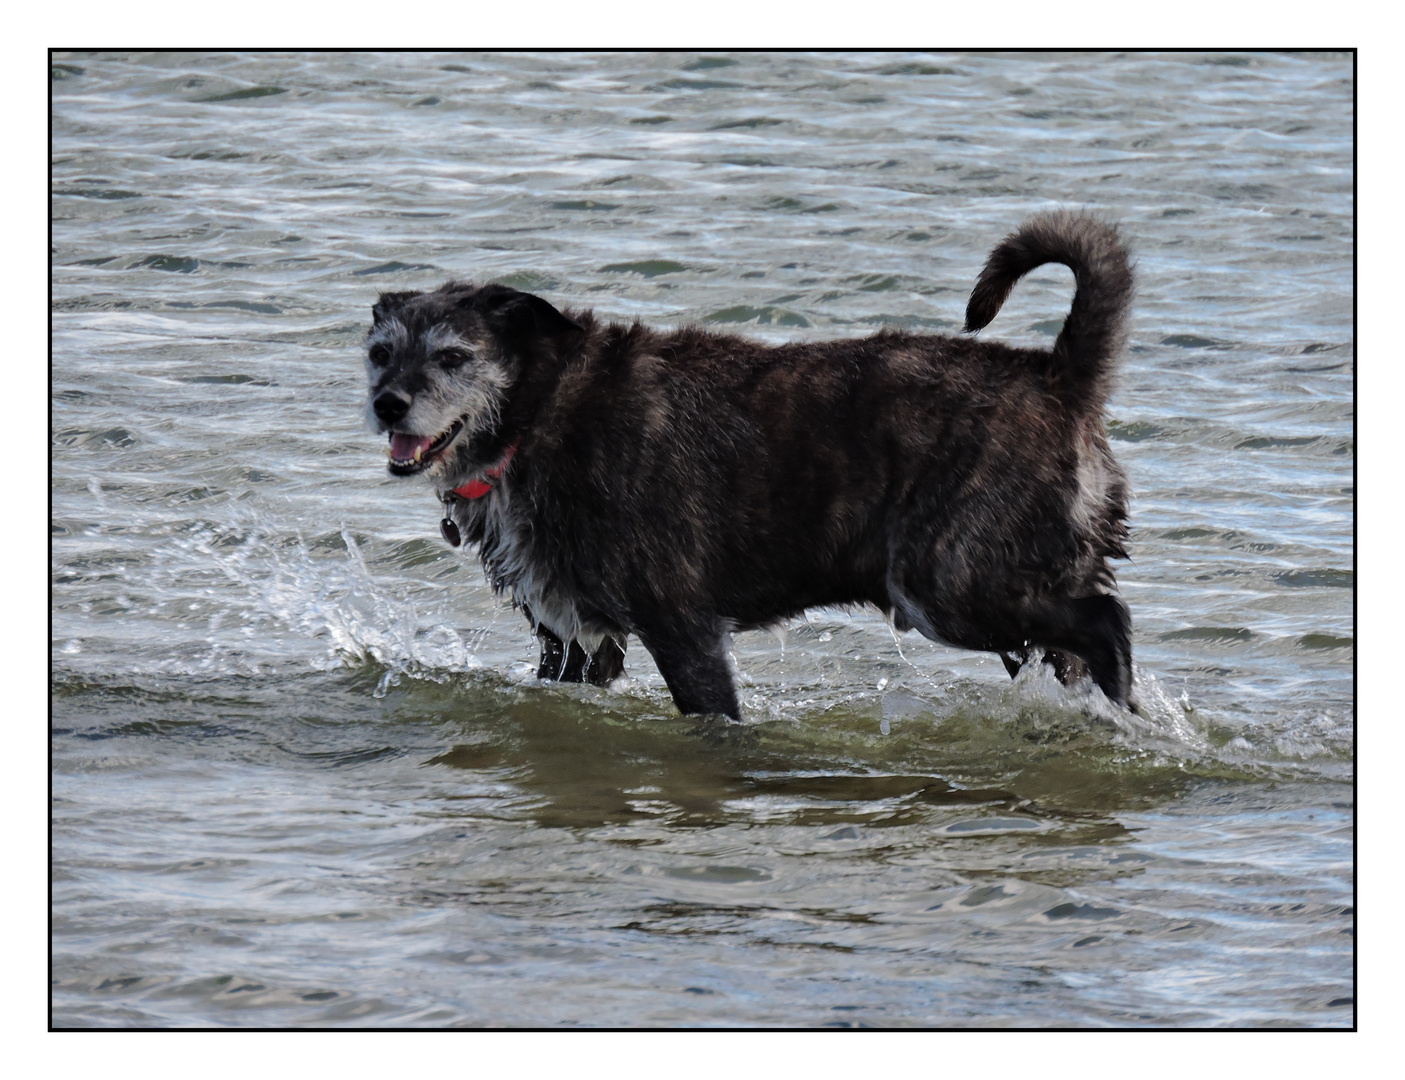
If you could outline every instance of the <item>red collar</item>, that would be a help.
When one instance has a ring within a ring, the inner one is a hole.
[[[453,489],[452,494],[468,499],[478,499],[487,495],[492,489],[490,481],[498,478],[505,470],[515,454],[521,442],[520,435],[507,449],[496,465],[486,470],[483,475],[488,479],[473,478],[458,488]]]

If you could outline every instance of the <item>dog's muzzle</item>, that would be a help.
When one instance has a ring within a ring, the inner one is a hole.
[[[396,476],[410,476],[421,472],[428,468],[444,454],[463,429],[463,419],[453,421],[448,429],[436,436],[423,436],[392,432],[389,436],[388,454],[390,459],[388,465],[389,472]]]

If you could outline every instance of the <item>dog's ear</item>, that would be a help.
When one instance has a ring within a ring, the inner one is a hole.
[[[421,294],[413,291],[382,293],[372,309],[373,321],[373,326],[378,325],[400,308],[408,299]]]
[[[547,301],[537,296],[499,285],[487,285],[471,297],[466,297],[463,303],[470,304],[482,313],[493,328],[505,342],[515,343],[531,337],[544,338],[559,342],[573,334],[583,332],[583,328],[557,310]]]

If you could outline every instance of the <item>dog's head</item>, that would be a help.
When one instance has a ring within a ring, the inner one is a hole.
[[[501,429],[513,392],[544,356],[556,356],[564,342],[582,329],[541,298],[501,285],[476,286],[451,281],[436,291],[384,293],[372,309],[373,323],[366,340],[366,365],[369,387],[365,416],[373,429],[389,435],[389,472],[400,477],[425,473],[440,483],[460,481],[493,461],[478,459],[512,436]]]

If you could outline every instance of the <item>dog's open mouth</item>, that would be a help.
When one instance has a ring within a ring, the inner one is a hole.
[[[453,421],[450,427],[436,437],[391,433],[389,439],[389,470],[392,475],[407,476],[422,472],[439,459],[462,430],[464,425],[462,419]]]

